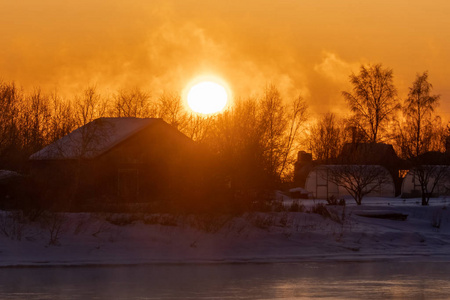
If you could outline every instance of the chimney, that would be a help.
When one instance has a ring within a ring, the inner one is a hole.
[[[302,163],[311,162],[312,160],[312,154],[304,151],[299,151],[298,154],[297,162]]]
[[[312,154],[305,151],[299,151],[297,155],[297,161],[295,162],[294,169],[294,181],[297,186],[303,187],[305,186],[306,178],[309,172],[310,168],[312,164]]]

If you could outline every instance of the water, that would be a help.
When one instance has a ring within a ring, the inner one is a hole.
[[[43,268],[8,268],[0,269],[0,299],[221,299],[308,299],[312,298],[333,299],[446,299],[450,297],[450,263],[378,262],[365,262],[363,263],[320,263],[252,264],[186,265],[162,265],[103,267],[65,267]]]

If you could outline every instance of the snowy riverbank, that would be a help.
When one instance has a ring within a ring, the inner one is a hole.
[[[321,201],[304,200],[305,212],[250,213],[239,216],[184,216],[136,214],[132,215],[98,214],[68,214],[47,216],[45,221],[22,223],[19,217],[7,212],[1,212],[0,227],[0,266],[52,266],[179,263],[215,263],[325,261],[371,261],[375,260],[418,261],[450,261],[450,208],[446,198],[432,199],[429,207],[422,207],[417,199],[383,198],[365,198],[362,206],[356,206],[349,199],[346,207],[326,207],[331,215],[325,216],[310,212],[311,208]],[[405,221],[365,217],[360,214],[379,214],[379,212],[408,215]]]

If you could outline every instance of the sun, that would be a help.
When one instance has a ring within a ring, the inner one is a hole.
[[[226,88],[222,85],[218,83],[211,81],[203,81],[196,84],[191,87],[187,95],[187,102],[189,107],[195,112],[203,114],[211,114],[219,112],[223,110],[227,104],[228,100],[228,94]]]

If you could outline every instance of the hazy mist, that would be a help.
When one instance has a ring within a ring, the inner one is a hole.
[[[228,82],[236,97],[245,97],[257,94],[268,84],[276,84],[287,100],[301,93],[315,113],[346,111],[341,91],[350,88],[347,77],[353,72],[357,72],[361,63],[380,63],[394,69],[395,82],[403,98],[417,73],[428,69],[435,93],[441,94],[441,108],[444,115],[450,114],[450,105],[446,104],[450,93],[450,30],[450,1],[439,0],[428,3],[423,1],[305,1],[189,1],[185,0],[159,1],[125,1],[85,0],[65,2],[52,0],[34,1],[27,0],[15,1],[0,0],[0,79],[15,82],[27,89],[39,86],[46,90],[56,90],[67,95],[72,95],[88,85],[96,85],[104,94],[111,94],[122,88],[137,86],[156,94],[165,90],[179,92],[196,76],[210,74],[217,76]]]

